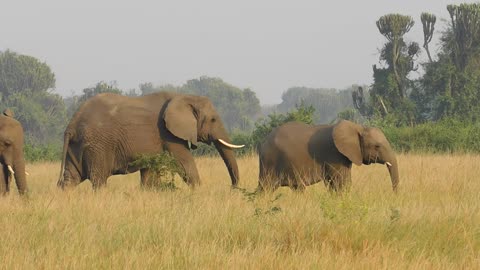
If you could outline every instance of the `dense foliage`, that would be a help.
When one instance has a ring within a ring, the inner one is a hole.
[[[51,159],[60,143],[67,119],[66,108],[62,97],[50,91],[55,87],[55,77],[46,63],[42,63],[32,56],[21,55],[10,51],[0,52],[0,112],[9,107],[13,112],[15,118],[21,122],[24,129],[25,137],[27,158],[31,160],[40,159]]]
[[[435,15],[423,12],[421,18],[424,34],[424,48],[427,53],[429,61],[424,63],[418,61],[417,57],[420,52],[420,48],[416,42],[406,42],[404,37],[415,24],[411,17],[398,14],[389,14],[381,17],[377,22],[377,26],[381,34],[387,38],[387,42],[381,50],[380,61],[384,63],[384,67],[378,68],[374,66],[374,82],[370,90],[370,99],[362,114],[371,119],[378,118],[388,119],[396,126],[400,127],[406,125],[413,126],[419,123],[439,120],[452,117],[473,123],[478,122],[480,115],[480,4],[462,4],[458,5],[448,5],[447,9],[450,15],[450,22],[440,36],[440,49],[436,57],[431,56],[428,46],[434,33],[436,19]],[[410,79],[409,74],[420,66],[424,69],[424,74],[416,80]]]

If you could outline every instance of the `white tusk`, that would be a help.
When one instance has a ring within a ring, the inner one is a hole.
[[[390,167],[393,165],[389,162],[386,162],[386,165]]]
[[[219,141],[224,145],[231,148],[241,148],[245,146],[246,145],[236,145],[228,143],[221,139],[218,139],[218,141]]]
[[[28,177],[30,174],[26,171],[25,172],[25,173]]]
[[[13,176],[15,173],[11,165],[10,165],[7,166],[9,171]]]

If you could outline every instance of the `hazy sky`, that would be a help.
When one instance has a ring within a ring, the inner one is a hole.
[[[411,32],[406,35],[407,39],[423,43],[420,15],[423,11],[437,14],[437,31],[445,28],[445,23],[438,18],[448,19],[447,4],[478,1],[413,0],[315,1],[246,0],[238,1],[217,0],[187,1],[145,1],[95,0],[71,1],[65,0],[21,1],[2,0],[0,22],[0,50],[10,49],[19,53],[33,56],[47,63],[56,75],[56,91],[65,96],[94,85],[99,81],[116,81],[121,89],[137,88],[140,83],[146,82],[181,85],[187,80],[204,75],[223,78],[226,82],[242,88],[250,88],[256,92],[262,104],[279,103],[282,92],[293,86],[305,86],[319,88],[345,88],[352,84],[370,84],[372,80],[372,65],[378,63],[378,50],[384,42],[375,25],[376,19],[388,13],[399,13],[412,16],[416,22]]]

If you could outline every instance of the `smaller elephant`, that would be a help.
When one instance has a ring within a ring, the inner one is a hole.
[[[365,127],[346,120],[343,120],[334,125],[318,125],[314,126],[296,122],[289,122],[273,130],[259,147],[259,181],[258,190],[261,191],[265,189],[273,191],[280,186],[288,186],[294,189],[302,190],[307,186],[323,180],[331,191],[341,191],[351,183],[351,171],[352,163],[358,165],[375,163],[386,164],[390,174],[393,190],[397,190],[399,180],[398,165],[395,154],[382,131],[377,128]]]
[[[13,113],[10,109],[6,109],[0,117],[0,195],[4,195],[8,193],[10,189],[10,185],[12,178],[15,178],[19,194],[25,194],[27,191],[27,187],[25,165],[24,154],[23,150],[24,144],[24,135],[22,125],[18,121],[13,118],[14,117]]]

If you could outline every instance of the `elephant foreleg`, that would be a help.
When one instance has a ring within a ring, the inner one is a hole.
[[[197,168],[194,161],[192,153],[187,148],[186,144],[176,143],[171,143],[167,145],[167,149],[181,166],[182,166],[185,172],[182,177],[185,182],[193,188],[194,187],[200,185],[200,180]]]
[[[339,192],[348,191],[351,185],[351,168],[343,165],[327,165],[325,179],[325,183],[328,187],[330,191]]]

